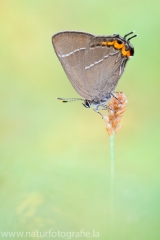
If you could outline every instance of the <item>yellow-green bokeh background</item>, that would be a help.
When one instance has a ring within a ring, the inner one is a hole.
[[[94,229],[100,232],[100,239],[155,240],[160,239],[159,223],[160,219],[160,125],[160,88],[159,46],[160,38],[160,1],[94,0],[35,0],[31,1],[23,0],[0,0],[0,7],[0,147],[0,230],[7,231],[47,231],[51,229],[55,231],[79,231],[83,229],[90,231]],[[127,65],[126,71],[119,82],[117,89],[124,92],[128,97],[129,103],[123,119],[123,129],[116,135],[115,144],[114,220],[111,227],[109,194],[110,178],[110,158],[109,137],[106,133],[102,119],[92,110],[85,109],[79,102],[64,104],[56,101],[56,97],[77,97],[78,95],[72,87],[65,74],[54,52],[51,42],[51,36],[57,32],[65,30],[80,30],[92,33],[96,35],[106,35],[116,33],[123,35],[134,29],[140,36],[132,40],[135,50],[135,56]]]

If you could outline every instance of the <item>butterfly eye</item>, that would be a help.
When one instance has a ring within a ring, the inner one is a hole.
[[[90,108],[90,102],[87,100],[85,100],[84,104],[86,108]]]

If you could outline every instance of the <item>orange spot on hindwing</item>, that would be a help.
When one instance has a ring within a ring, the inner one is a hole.
[[[131,55],[131,53],[129,49],[127,52],[127,57],[129,58]]]
[[[107,42],[107,45],[110,46],[114,45],[114,41],[110,41],[112,42]]]
[[[125,46],[123,46],[122,50],[122,54],[123,56],[127,56],[127,54],[128,50],[127,52]]]
[[[102,42],[96,43],[97,44],[90,46],[93,48],[99,46],[103,46],[101,47],[108,46],[113,46],[115,49],[120,50],[121,50],[121,52],[122,56],[129,58],[132,54],[130,50],[126,50],[126,46],[125,46],[124,42],[123,42],[120,40],[111,40],[107,42],[108,41],[103,40]]]
[[[102,46],[106,46],[107,44],[107,42],[102,42]]]
[[[118,43],[118,41],[114,41],[114,46],[116,49],[120,49],[123,48],[124,44],[125,43]]]

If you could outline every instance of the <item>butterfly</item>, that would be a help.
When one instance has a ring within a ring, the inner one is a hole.
[[[103,110],[108,108],[107,103],[112,96],[116,98],[113,93],[124,71],[126,64],[130,58],[134,57],[134,47],[130,43],[131,39],[138,35],[133,35],[127,39],[128,36],[134,33],[134,31],[131,32],[122,37],[118,34],[116,34],[105,36],[96,36],[92,34],[84,32],[72,31],[62,31],[64,32],[59,32],[52,36],[52,40],[53,46],[58,58],[59,59],[66,74],[72,85],[78,94],[85,99],[77,98],[73,98],[69,99],[59,98],[58,99],[64,102],[69,102],[78,100],[82,100],[84,102],[82,104],[87,108],[93,106],[93,110],[97,112],[103,116],[98,109]]]

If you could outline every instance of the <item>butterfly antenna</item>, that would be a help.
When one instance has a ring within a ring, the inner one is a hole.
[[[67,99],[63,98],[57,98],[57,100],[61,100],[63,103],[75,101],[79,100],[84,101],[84,99],[76,98],[71,98]]]

